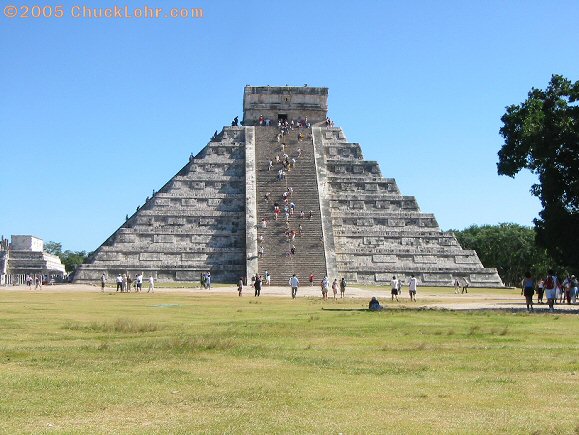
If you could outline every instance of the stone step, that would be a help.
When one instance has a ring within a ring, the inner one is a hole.
[[[292,273],[311,269],[306,273],[313,273],[318,276],[325,273],[325,263],[324,248],[320,238],[322,233],[319,206],[317,173],[313,156],[313,144],[311,138],[311,129],[300,129],[309,139],[298,143],[297,138],[298,132],[294,130],[284,139],[286,143],[286,152],[291,158],[297,154],[297,147],[301,148],[302,154],[297,158],[295,167],[287,172],[285,180],[277,181],[278,169],[283,166],[274,162],[274,168],[268,172],[268,161],[277,154],[282,155],[281,146],[276,139],[278,128],[256,127],[257,197],[257,209],[259,221],[264,217],[269,221],[266,230],[258,226],[258,236],[264,236],[265,255],[258,260],[259,273],[263,274],[266,269],[272,276],[272,283],[285,286]],[[298,236],[290,243],[283,234],[286,230],[282,194],[288,186],[293,188],[294,192],[290,201],[296,203],[296,212],[289,220],[290,228],[297,231],[298,225],[302,225],[304,236]],[[278,202],[282,211],[277,221],[273,219],[274,213],[274,202]],[[296,256],[286,256],[292,243],[296,248]],[[298,213],[303,210],[306,214],[306,218],[300,218]],[[270,192],[270,200],[266,202],[263,195]],[[311,220],[307,218],[310,210],[314,212]]]

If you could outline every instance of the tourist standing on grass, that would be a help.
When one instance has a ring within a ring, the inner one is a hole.
[[[40,289],[38,288],[42,288],[41,287],[40,281],[41,282],[38,275],[35,275],[35,290]]]
[[[122,291],[129,292],[130,290],[130,278],[128,272],[123,275]]]
[[[288,283],[290,285],[292,294],[292,299],[295,299],[296,297],[299,285],[299,280],[296,275],[297,274],[293,274]]]
[[[320,284],[322,295],[323,300],[327,300],[328,287],[327,286],[324,278],[321,282]]]
[[[554,274],[554,271],[551,269],[548,271],[546,279],[544,281],[545,296],[546,296],[550,312],[554,312],[554,305],[556,297],[556,294],[558,286],[558,282],[557,278]]]
[[[345,291],[346,289],[346,285],[347,285],[344,277],[343,276],[340,282],[340,290],[341,298],[344,298]]]
[[[211,287],[211,273],[209,272],[207,272],[206,277],[206,286],[210,291]]]
[[[271,284],[271,276],[270,274],[266,269],[265,274],[266,285],[270,286]]]
[[[254,295],[254,297],[259,297],[260,295],[261,290],[262,286],[262,278],[256,272],[255,278],[253,283],[255,292]]]
[[[556,291],[556,300],[557,302],[557,299],[559,304],[563,303],[564,293],[564,286],[562,282],[558,280]]]
[[[136,276],[136,290],[137,292],[141,292],[142,290],[143,277],[143,273],[142,272]]]
[[[30,275],[26,275],[26,284],[29,290],[31,290],[32,281],[32,277]]]
[[[329,282],[327,277],[324,277],[320,283],[322,295],[324,300],[327,300],[327,296],[329,288]]]
[[[540,279],[538,283],[537,288],[538,301],[536,301],[540,304],[543,304],[544,286],[544,280]]]
[[[104,272],[103,271],[101,278],[101,291],[104,292],[106,283],[106,276]]]
[[[240,297],[242,296],[243,284],[243,279],[241,276],[239,279],[237,288],[238,292],[238,296]]]
[[[459,280],[457,277],[454,282],[454,286],[455,294],[459,294],[460,284]]]
[[[123,290],[123,278],[121,274],[118,274],[116,278],[116,291],[119,292],[119,291],[122,292]]]
[[[336,280],[335,278],[332,284],[332,288],[334,300],[337,298],[338,284],[337,278]]]
[[[416,302],[417,281],[417,280],[414,275],[411,275],[411,277],[409,281],[409,292],[410,300]]]
[[[563,288],[564,292],[564,298],[563,298],[566,303],[569,304],[571,303],[572,292],[573,286],[573,280],[574,276],[569,276],[565,279]]]
[[[314,275],[312,274],[310,274],[309,278],[310,286],[313,286],[314,279]]]
[[[397,301],[399,301],[398,296],[398,281],[395,276],[392,277],[391,286],[391,297],[392,301],[393,301],[395,297]]]
[[[576,275],[572,275],[571,278],[571,303],[574,304],[576,303],[577,294],[579,285],[579,282],[575,276]]]
[[[154,293],[154,277],[151,275],[149,278],[149,287],[147,292],[150,293],[148,292]]]
[[[535,284],[530,271],[525,274],[525,277],[522,282],[522,288],[521,295],[525,295],[527,310],[529,312],[533,311],[533,303],[532,299],[534,294],[534,290]]]

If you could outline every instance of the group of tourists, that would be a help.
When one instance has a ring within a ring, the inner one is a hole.
[[[337,298],[338,289],[340,292],[340,298],[344,298],[345,293],[347,285],[346,281],[343,276],[338,283],[338,279],[334,279],[331,285],[334,300]],[[322,300],[327,300],[330,287],[330,281],[327,276],[323,276],[325,277],[320,281],[320,287],[322,295]],[[291,288],[291,292],[292,298],[296,297],[299,286],[299,280],[295,273],[289,278],[288,284]],[[309,277],[310,286],[313,286],[315,278],[314,274],[310,274]]]
[[[288,182],[286,175],[295,167],[297,160],[302,154],[302,150],[298,147],[296,153],[292,153],[292,157],[286,153],[285,143],[283,139],[295,126],[302,127],[308,125],[307,119],[301,120],[296,123],[285,120],[279,122],[280,133],[277,136],[277,140],[280,145],[283,154],[281,158],[279,154],[275,155],[275,159],[269,159],[267,167],[268,171],[278,169],[277,178],[278,181],[285,181],[285,188],[281,194],[277,197],[272,198],[270,192],[264,194],[264,201],[269,204],[270,209],[273,213],[272,221],[281,221],[285,222],[285,227],[282,231],[288,244],[287,247],[286,256],[291,257],[297,254],[297,249],[295,244],[296,236],[301,236],[305,233],[302,223],[295,222],[292,218],[298,217],[300,219],[312,219],[313,213],[312,209],[307,214],[305,210],[297,211],[298,207],[296,203],[294,189]],[[263,258],[266,254],[266,248],[264,236],[261,233],[258,237],[258,258]],[[263,230],[267,229],[268,221],[268,217],[262,217],[261,222],[261,227]],[[260,126],[262,120],[260,116]],[[263,122],[267,121],[264,117]],[[293,221],[294,226],[290,225]]]
[[[256,273],[251,279],[251,285],[254,289],[254,296],[258,298],[261,294],[261,291],[265,280],[265,285],[271,285],[271,276],[268,270],[266,270],[263,276]],[[242,295],[244,282],[244,278],[240,277],[237,288],[239,297],[243,296]]]
[[[470,284],[466,278],[463,278],[462,281],[458,278],[454,278],[454,290],[455,294],[463,294],[468,293],[468,289]]]
[[[338,279],[334,279],[331,286],[334,300],[337,299],[338,288],[340,293],[340,298],[343,298],[345,293],[346,287],[346,282],[343,276],[338,284]],[[330,288],[329,280],[326,275],[322,280],[320,284],[322,295],[323,301],[328,299],[329,286]],[[310,282],[313,282],[313,275],[310,275]]]
[[[35,290],[40,290],[42,289],[43,281],[43,275],[41,274],[36,274],[32,276],[28,274],[25,278],[26,285],[30,291],[32,288],[32,286],[33,282],[35,286]]]
[[[200,282],[201,288],[207,289],[211,289],[211,273],[209,272],[204,272],[206,273],[202,273],[200,277]]]
[[[403,280],[395,277],[397,276],[393,276],[391,282],[391,300],[399,302],[398,296],[402,295]],[[418,284],[417,278],[412,274],[408,284],[408,289],[410,300],[416,302],[416,296]]]
[[[136,274],[133,279],[127,271],[125,274],[117,274],[115,279],[116,285],[116,292],[130,292],[131,288],[136,292],[141,292],[144,278],[143,277],[143,272]],[[147,293],[154,292],[154,283],[155,279],[152,275],[148,278],[149,286]],[[104,292],[105,290],[107,279],[106,275],[103,271],[101,278],[101,291]]]
[[[537,296],[537,304],[544,304],[544,298],[546,298],[549,309],[553,313],[555,304],[576,304],[579,293],[579,282],[574,275],[569,275],[563,279],[557,276],[551,268],[547,273],[546,277],[537,280],[532,276],[531,272],[527,272],[521,284],[521,295],[525,295],[527,309],[529,312],[533,311],[533,297],[536,290]]]

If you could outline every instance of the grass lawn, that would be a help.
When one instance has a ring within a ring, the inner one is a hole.
[[[153,432],[176,433],[204,432],[267,433],[510,433],[579,434],[579,322],[576,314],[541,314],[394,309],[378,312],[361,311],[368,301],[351,299],[323,304],[319,298],[290,298],[184,294],[129,294],[74,292],[0,292],[0,433],[41,432],[93,433],[98,432],[136,433]]]

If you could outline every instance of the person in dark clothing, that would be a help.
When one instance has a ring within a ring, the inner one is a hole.
[[[534,290],[535,284],[531,274],[531,272],[527,272],[522,282],[522,288],[521,295],[525,295],[527,310],[529,311],[533,311],[533,303],[532,299],[534,294]]]
[[[371,301],[369,303],[369,310],[374,311],[379,311],[383,309],[376,297],[372,297]]]
[[[254,296],[256,297],[260,296],[260,292],[262,287],[262,277],[257,274],[256,273],[254,284],[255,293]]]

